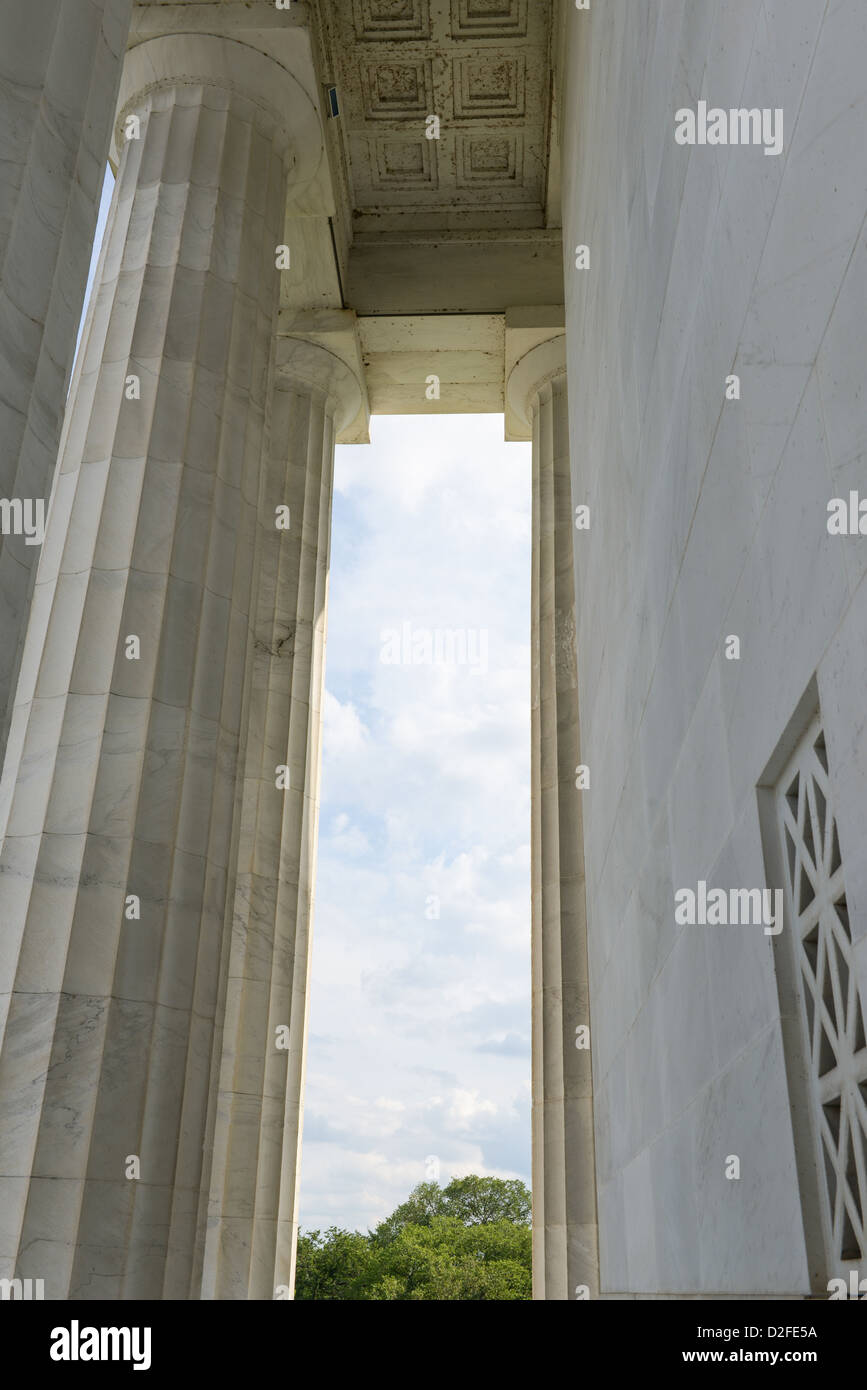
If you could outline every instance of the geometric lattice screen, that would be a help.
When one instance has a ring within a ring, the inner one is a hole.
[[[861,1263],[867,1253],[867,1049],[865,1045],[864,1014],[853,967],[851,935],[821,717],[816,716],[777,785],[776,808],[786,870],[786,898],[797,958],[796,972],[813,1102],[813,1120],[825,1196],[823,1221],[830,1266],[837,1270],[853,1261]]]

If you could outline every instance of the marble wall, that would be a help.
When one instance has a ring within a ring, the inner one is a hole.
[[[602,1289],[630,1293],[803,1293],[823,1275],[808,1259],[784,1058],[773,940],[755,927],[679,927],[674,920],[674,891],[704,880],[727,888],[767,883],[756,788],[814,674],[823,711],[860,986],[867,994],[867,850],[863,841],[867,731],[863,713],[867,652],[867,539],[828,535],[826,503],[864,484],[867,407],[864,394],[867,174],[867,10],[855,0],[609,0],[568,14],[564,218],[573,502],[591,505],[591,530],[576,534],[575,568],[582,747],[593,777],[584,801]],[[778,156],[753,146],[677,144],[674,113],[703,99],[718,107],[783,108],[784,144]],[[725,1158],[740,1156],[741,1180],[725,1179]],[[741,660],[725,659],[729,634],[741,637]],[[725,399],[728,375],[740,376],[740,400]],[[589,246],[590,269],[575,268],[576,245]]]

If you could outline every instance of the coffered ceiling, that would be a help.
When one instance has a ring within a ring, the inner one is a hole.
[[[545,228],[547,223],[550,117],[550,39],[552,0],[321,0],[326,65],[332,70],[340,107],[339,122],[355,233]],[[438,138],[428,137],[429,117],[439,118]]]

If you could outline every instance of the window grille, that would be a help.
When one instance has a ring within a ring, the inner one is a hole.
[[[787,909],[792,929],[802,1029],[813,1101],[814,1132],[824,1200],[823,1225],[830,1265],[837,1270],[853,1262],[862,1263],[867,1252],[867,1066],[863,1007],[856,980],[849,917],[821,716],[817,714],[777,784],[775,802],[785,868]]]

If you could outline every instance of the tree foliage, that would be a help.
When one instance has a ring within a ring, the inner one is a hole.
[[[365,1284],[371,1260],[370,1238],[358,1232],[349,1232],[332,1227],[323,1233],[317,1230],[299,1234],[297,1254],[295,1300],[337,1300],[364,1297],[359,1291]]]
[[[367,1235],[334,1229],[304,1233],[299,1238],[295,1299],[338,1299],[385,1301],[451,1300],[528,1300],[531,1296],[531,1268],[530,1193],[521,1181],[472,1176],[452,1180],[444,1189],[434,1182],[418,1184],[404,1203]]]

